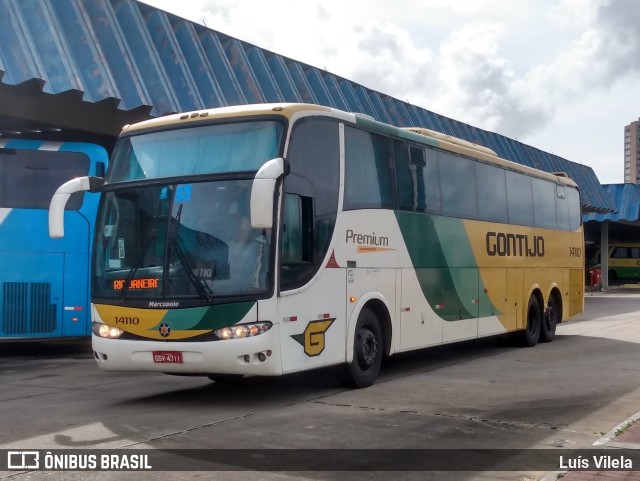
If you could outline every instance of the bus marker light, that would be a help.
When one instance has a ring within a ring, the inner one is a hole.
[[[358,299],[354,296],[351,296],[349,299],[351,303],[355,303],[357,300]]]
[[[79,320],[79,318],[77,317],[72,317],[71,320],[73,322],[78,322]]]

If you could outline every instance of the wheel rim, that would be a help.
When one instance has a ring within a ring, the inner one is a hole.
[[[357,343],[358,347],[357,354],[357,361],[360,368],[364,371],[369,370],[374,364],[377,356],[378,348],[378,343],[375,334],[364,325],[362,328],[358,330],[357,337]]]

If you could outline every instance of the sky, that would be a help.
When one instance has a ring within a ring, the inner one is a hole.
[[[569,160],[591,166],[602,184],[623,182],[624,126],[640,118],[640,0],[355,0],[141,0],[146,3],[284,56],[326,70],[375,90],[454,119],[507,136]]]

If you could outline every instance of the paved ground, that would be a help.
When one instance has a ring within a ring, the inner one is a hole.
[[[231,449],[228,465],[242,466],[243,450],[268,448],[381,449],[452,449],[448,453],[471,453],[460,449],[573,449],[590,447],[626,419],[640,410],[640,370],[638,359],[640,336],[640,294],[611,293],[589,295],[585,314],[559,328],[557,341],[530,349],[515,348],[500,338],[436,348],[390,358],[378,383],[366,390],[346,390],[337,385],[331,371],[325,370],[273,379],[251,378],[236,386],[220,386],[201,378],[186,378],[141,374],[99,372],[86,345],[44,347],[0,345],[0,448],[71,448],[114,449],[152,448],[164,454],[175,448]],[[162,479],[280,480],[382,480],[515,481],[557,479],[558,473],[545,471],[423,472],[331,472],[328,465],[321,470],[300,472],[187,471],[162,473]],[[15,480],[157,479],[159,473],[70,472],[58,473],[37,471],[0,474]],[[630,439],[622,437],[606,441],[607,446]],[[568,478],[585,473],[570,472],[564,476]],[[636,427],[627,431],[631,437]]]
[[[639,291],[635,285],[624,289],[617,288],[604,293],[592,293],[586,295],[591,299],[590,306],[586,313],[575,321],[563,327],[563,333],[610,338],[622,338],[629,334],[629,324],[635,325],[634,319],[640,314],[634,311],[620,312],[616,309],[622,299],[626,300],[638,297],[638,306],[640,310],[640,296],[632,294]],[[610,449],[613,457],[617,457],[618,450],[640,450],[640,411],[626,419],[622,420],[606,434],[594,442],[592,446]],[[554,481],[558,479],[565,481],[640,481],[640,466],[634,466],[635,470],[597,470],[589,471],[563,470],[547,474],[542,481]],[[637,307],[629,304],[628,308]]]

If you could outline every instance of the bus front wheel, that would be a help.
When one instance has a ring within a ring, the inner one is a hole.
[[[527,309],[527,323],[525,328],[521,333],[521,344],[526,347],[534,347],[538,342],[540,335],[543,320],[542,317],[542,311],[536,295],[531,295]]]
[[[377,378],[380,370],[383,354],[383,342],[381,329],[379,321],[375,313],[370,308],[364,308],[359,315],[354,334],[353,355],[353,361],[339,368],[338,374],[338,378],[341,383],[347,387],[356,388],[364,388],[372,385]]]

